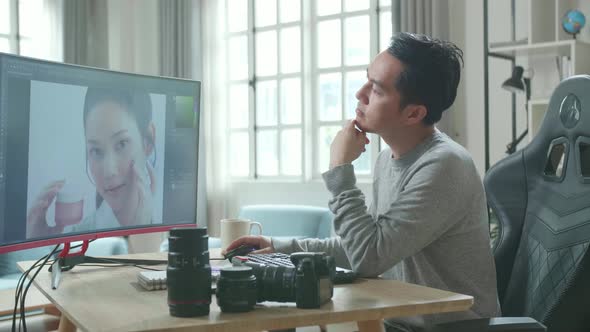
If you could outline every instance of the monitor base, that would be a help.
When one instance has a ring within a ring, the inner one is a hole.
[[[85,256],[85,253],[88,247],[89,241],[84,239],[82,246],[82,249],[78,252],[70,253],[70,243],[64,244],[64,248],[55,260],[49,269],[52,275],[51,277],[52,289],[57,289],[61,280],[61,272],[71,270],[75,265],[92,263],[95,264],[142,265],[158,265],[167,264],[169,260],[145,259],[135,259],[113,258],[104,258]]]

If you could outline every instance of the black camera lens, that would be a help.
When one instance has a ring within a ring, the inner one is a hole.
[[[175,228],[170,230],[167,276],[168,300],[169,309],[172,316],[183,317],[191,317],[204,315],[208,315],[211,301],[211,269],[209,261],[208,241],[207,228]]]
[[[268,301],[287,302],[291,302],[295,301],[296,296],[296,269],[292,267],[278,266],[263,266],[258,268],[254,268],[254,273],[256,277],[258,285],[258,302]]]
[[[229,267],[220,269],[220,276],[217,282],[217,303],[222,312],[244,312],[252,310],[257,301],[257,281],[254,275],[251,267],[243,266]]]

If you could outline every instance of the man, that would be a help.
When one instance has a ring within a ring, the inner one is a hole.
[[[401,33],[392,39],[390,47],[376,57],[367,69],[367,81],[356,94],[358,101],[355,120],[348,123],[336,136],[331,146],[330,169],[322,176],[333,197],[328,204],[335,215],[334,226],[338,237],[322,240],[314,239],[283,241],[257,236],[242,237],[231,244],[228,251],[244,243],[256,246],[264,252],[324,251],[334,256],[339,266],[350,267],[364,276],[380,276],[475,296],[475,305],[467,312],[412,317],[386,321],[387,331],[422,331],[437,323],[446,321],[499,315],[494,262],[490,249],[485,196],[481,180],[471,158],[465,149],[437,130],[434,125],[440,120],[443,111],[453,105],[460,76],[462,53],[454,44],[419,35]],[[359,157],[368,141],[365,133],[377,133],[389,147],[379,154],[374,170],[373,201],[368,210],[362,193],[357,187],[352,161]]]

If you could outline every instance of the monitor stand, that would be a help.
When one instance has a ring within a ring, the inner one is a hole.
[[[85,256],[89,244],[89,240],[84,240],[80,251],[71,253],[70,250],[71,246],[69,242],[64,244],[64,249],[59,254],[51,266],[49,270],[51,273],[51,279],[52,289],[57,289],[59,285],[62,271],[70,271],[75,265],[87,263],[108,264],[124,264],[147,265],[158,265],[167,264],[169,260],[142,259],[104,258],[100,258],[88,256]]]

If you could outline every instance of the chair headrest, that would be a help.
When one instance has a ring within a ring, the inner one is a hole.
[[[590,75],[577,75],[566,79],[561,82],[554,91],[551,97],[549,105],[542,124],[538,132],[533,141],[542,140],[550,140],[562,136],[573,138],[580,135],[590,136]]]
[[[584,183],[590,183],[590,174],[583,175],[585,169],[590,173],[590,75],[577,75],[564,80],[555,89],[551,98],[540,129],[531,142],[523,151],[528,173],[534,177],[537,174],[547,181],[562,183],[574,191],[582,190],[577,185]],[[583,180],[587,175],[588,181]]]

